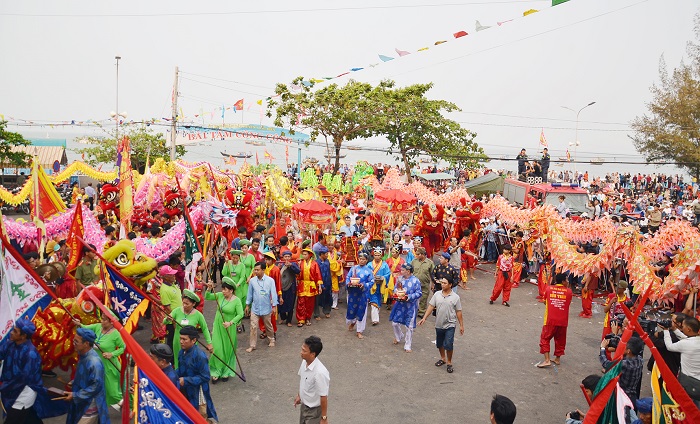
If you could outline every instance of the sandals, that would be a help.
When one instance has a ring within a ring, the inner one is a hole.
[[[441,359],[439,360],[435,363],[436,368],[437,367],[439,367],[445,364],[446,362]]]
[[[265,332],[264,332],[262,333],[261,333],[259,337],[261,340],[267,338],[267,336]]]
[[[304,326],[304,323],[303,322],[299,322],[297,325],[298,328],[300,328]]]
[[[453,366],[450,364],[448,364],[446,368],[447,372],[449,373],[453,373]]]
[[[306,326],[311,326],[311,321],[306,321]]]
[[[510,306],[508,302],[502,302],[502,305],[507,307],[511,307]]]

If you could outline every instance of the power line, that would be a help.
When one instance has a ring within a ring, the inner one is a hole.
[[[180,77],[181,80],[185,80],[205,85],[207,85],[219,88],[236,92],[240,93],[249,94],[263,98],[268,97],[268,95],[240,90],[238,89],[223,86],[194,79],[185,77]]]
[[[237,84],[242,85],[269,90],[274,90],[274,88],[272,87],[263,86],[245,83],[237,81],[224,79],[220,78],[207,76],[188,72],[182,71],[180,71],[181,74],[185,74],[194,76],[202,78],[210,79],[220,81],[233,83]]]
[[[509,4],[540,3],[548,2],[548,0],[484,0],[480,1],[473,1],[454,3],[424,4],[411,5],[371,6],[352,6],[332,8],[283,9],[241,11],[207,12],[177,12],[114,14],[60,14],[38,13],[0,13],[0,16],[31,17],[64,17],[85,18],[108,17],[128,18],[137,17],[164,17],[187,16],[217,16],[292,13],[323,12],[335,12],[369,10],[413,9],[418,8],[455,7],[478,5]]]
[[[537,117],[518,115],[505,114],[491,113],[482,112],[464,111],[454,111],[450,113],[475,114],[489,116],[509,117],[514,118],[524,119],[541,120],[556,121],[569,122],[577,122],[573,119],[560,118],[542,117]],[[579,120],[578,123],[586,123],[606,125],[619,125],[628,126],[628,123],[607,122],[597,121],[587,121]]]

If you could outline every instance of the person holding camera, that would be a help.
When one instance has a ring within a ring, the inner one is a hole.
[[[646,423],[642,419],[647,417],[646,413],[650,417],[651,398],[644,398],[638,400],[635,402],[639,415],[635,414],[634,410],[626,408],[625,411],[625,422],[630,422],[633,424],[642,424]],[[583,379],[581,383],[581,387],[591,401],[595,398],[595,390],[601,378],[600,376],[593,374]],[[577,408],[575,411],[568,412],[566,416],[565,424],[582,424],[586,414]]]
[[[643,372],[644,362],[641,355],[644,348],[644,343],[640,338],[632,337],[627,343],[622,361],[622,370],[619,380],[619,385],[627,395],[633,403],[639,398],[639,392],[640,384]],[[607,358],[606,353],[610,340],[606,338],[601,342],[599,359],[601,364],[606,371],[616,364],[616,361],[612,361]]]
[[[674,343],[671,338],[669,329],[664,328],[664,341],[667,349],[671,352],[679,352],[681,355],[680,360],[681,366],[681,370],[678,376],[679,383],[683,386],[687,393],[692,398],[696,405],[700,406],[700,336],[700,323],[695,317],[688,317],[684,319],[681,330],[677,329],[673,331],[680,340]]]

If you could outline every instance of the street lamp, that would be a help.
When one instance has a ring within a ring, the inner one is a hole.
[[[119,112],[119,61],[122,57],[118,55],[115,56],[116,64],[116,109],[110,113],[110,116],[115,119],[116,129],[115,138],[118,144],[119,141],[119,126],[120,118],[126,119],[126,112]]]
[[[595,104],[597,102],[593,101],[582,107],[577,111],[571,108],[564,106],[560,106],[563,108],[571,111],[576,113],[575,141],[568,144],[574,147],[574,180],[577,175],[576,160],[576,156],[577,148],[580,144],[578,137],[579,116],[582,110],[586,109],[586,108]]]

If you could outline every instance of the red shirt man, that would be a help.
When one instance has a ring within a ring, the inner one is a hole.
[[[552,338],[554,338],[555,349],[554,353],[555,357],[553,363],[557,365],[560,365],[560,357],[564,355],[566,343],[566,335],[568,324],[569,309],[572,299],[572,292],[567,283],[567,276],[562,273],[558,273],[555,279],[555,285],[546,286],[544,296],[546,304],[544,319],[540,340],[540,353],[544,354],[544,360],[536,366],[542,368],[550,367],[552,363],[550,359],[550,344]]]

